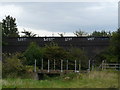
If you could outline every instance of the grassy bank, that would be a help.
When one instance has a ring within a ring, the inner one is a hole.
[[[44,80],[39,80],[27,79],[13,78],[15,79],[11,78],[3,79],[2,84],[3,84],[3,88],[117,88],[118,86],[118,76],[117,72],[100,71],[93,71],[95,72],[91,72],[87,74],[76,74],[78,75],[71,74],[60,77],[48,78]]]

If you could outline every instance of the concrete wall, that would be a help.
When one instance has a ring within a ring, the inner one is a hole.
[[[7,38],[3,41],[7,42],[7,45],[4,45],[3,48],[3,52],[6,53],[6,52],[8,53],[21,52],[25,51],[28,46],[29,46],[30,42],[36,42],[40,47],[44,47],[45,45],[51,43],[49,42],[54,42],[58,44],[60,46],[66,49],[68,49],[72,46],[73,47],[81,48],[83,50],[87,52],[87,54],[90,58],[96,55],[97,54],[98,54],[107,48],[109,45],[110,38],[108,37],[41,37],[29,38],[21,37],[19,38]]]

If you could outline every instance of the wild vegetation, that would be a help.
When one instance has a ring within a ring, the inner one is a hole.
[[[95,71],[91,72],[87,74],[73,74],[73,73],[59,77],[56,77],[48,78],[44,80],[38,80],[28,79],[12,78],[3,79],[2,84],[3,84],[3,88],[118,88],[118,76],[117,72],[100,71]]]
[[[53,42],[49,44],[44,47],[40,47],[34,42],[32,42],[29,46],[26,51],[22,53],[10,54],[3,54],[3,71],[3,87],[6,88],[18,88],[22,87],[27,88],[38,88],[36,87],[43,88],[56,88],[83,88],[87,87],[92,88],[99,88],[103,87],[108,88],[114,88],[118,87],[118,76],[116,72],[101,71],[97,71],[91,72],[87,74],[80,74],[73,75],[75,74],[69,74],[68,76],[56,77],[52,78],[48,78],[45,80],[38,81],[34,80],[33,81],[34,71],[34,67],[33,67],[35,59],[37,62],[37,69],[38,69],[42,59],[44,59],[44,68],[46,68],[48,58],[51,61],[56,60],[56,68],[59,68],[60,60],[64,60],[64,61],[68,60],[72,62],[74,61],[72,60],[76,60],[81,62],[81,68],[86,70],[88,59],[85,52],[83,50],[76,48],[72,47],[68,50],[66,50],[54,43]],[[109,48],[100,54],[96,56],[96,62],[97,60],[100,65],[101,61],[99,61],[104,59],[108,61],[106,62],[114,62],[118,63],[120,59],[120,29],[116,30],[118,31],[112,33],[103,31],[99,32],[100,31],[95,31],[90,35],[88,36],[107,36],[111,37],[111,41],[110,42],[111,44]],[[16,23],[15,24],[16,19],[12,17],[8,16],[4,19],[3,18],[2,27],[3,45],[7,43],[5,41],[4,43],[4,38],[9,37],[20,37],[19,34]],[[25,34],[24,37],[35,37],[36,35],[31,32],[25,31],[22,32]],[[85,35],[87,35],[88,34],[83,31],[79,30],[74,33],[77,37]],[[72,65],[71,63],[70,69],[72,69]],[[64,37],[62,34],[61,37]]]

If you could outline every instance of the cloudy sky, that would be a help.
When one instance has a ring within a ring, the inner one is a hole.
[[[118,27],[118,3],[116,2],[33,2],[13,2],[15,3],[9,2],[3,2],[5,3],[0,3],[0,21],[8,15],[10,15],[16,18],[17,20],[16,22],[18,26],[18,28],[20,32],[23,31],[23,28],[27,30],[31,31],[34,33],[39,34],[39,36],[50,36],[55,35],[53,36],[58,36],[58,33],[64,33],[66,37],[67,36],[72,36],[74,35],[73,32],[80,29],[86,32],[90,33],[95,30],[99,31],[103,30],[110,31],[115,31]]]

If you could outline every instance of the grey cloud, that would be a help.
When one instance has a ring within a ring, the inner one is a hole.
[[[108,3],[102,2],[104,3],[94,2],[81,2],[73,3],[75,2],[69,3],[61,3],[63,2],[57,3],[51,3],[53,2],[47,3],[32,3],[28,2],[26,3],[4,3],[7,4],[14,4],[18,6],[21,6],[24,10],[24,12],[20,19],[19,17],[18,19],[20,27],[21,26],[33,28],[38,29],[38,30],[41,29],[47,30],[53,32],[72,32],[79,29],[80,28],[86,31],[90,32],[94,30],[103,30],[101,29],[115,30],[117,27],[117,7],[115,7],[116,3],[114,4]]]

